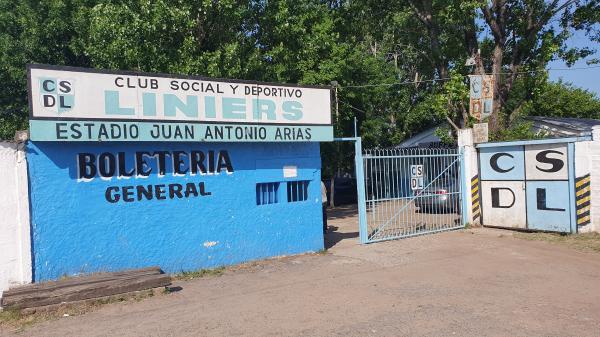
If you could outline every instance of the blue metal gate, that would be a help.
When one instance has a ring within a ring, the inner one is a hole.
[[[462,228],[466,222],[463,216],[463,186],[466,186],[463,173],[463,156],[458,149],[449,149],[400,148],[401,149],[377,149],[362,151],[356,158],[357,171],[364,171],[357,175],[357,179],[364,174],[364,185],[359,182],[359,207],[361,242],[369,243]],[[361,199],[360,188],[364,188]]]

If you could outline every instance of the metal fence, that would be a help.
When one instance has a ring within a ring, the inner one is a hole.
[[[367,225],[366,242],[375,242],[436,232],[465,227],[462,218],[462,186],[464,185],[462,171],[462,154],[456,149],[400,148],[402,149],[381,149],[365,150],[362,155],[365,185],[366,221]]]

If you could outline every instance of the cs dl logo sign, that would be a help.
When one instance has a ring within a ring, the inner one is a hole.
[[[73,85],[74,81],[70,79],[50,78],[40,78],[39,81],[41,106],[45,109],[53,111],[59,114],[66,112],[72,109],[75,103],[74,100],[74,87]]]
[[[483,212],[483,224],[493,226],[567,232],[570,231],[570,208],[572,201],[570,197],[569,182],[568,147],[566,143],[560,144],[537,144],[517,146],[505,146],[480,148],[481,178],[481,200]]]

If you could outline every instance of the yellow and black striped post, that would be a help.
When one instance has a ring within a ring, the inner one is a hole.
[[[478,175],[475,175],[471,180],[471,185],[472,207],[472,216],[473,222],[480,221],[481,216],[480,207],[480,200],[479,183],[479,179]]]
[[[576,200],[577,226],[584,226],[590,224],[590,207],[591,201],[590,178],[590,174],[577,178],[575,183],[576,195]]]

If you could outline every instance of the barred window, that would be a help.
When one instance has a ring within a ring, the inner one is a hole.
[[[288,202],[295,202],[306,201],[308,198],[308,189],[309,181],[288,181],[287,184],[287,198]]]
[[[256,183],[256,201],[257,205],[262,205],[273,204],[278,203],[278,191],[280,183],[278,182],[273,182],[269,183]]]

